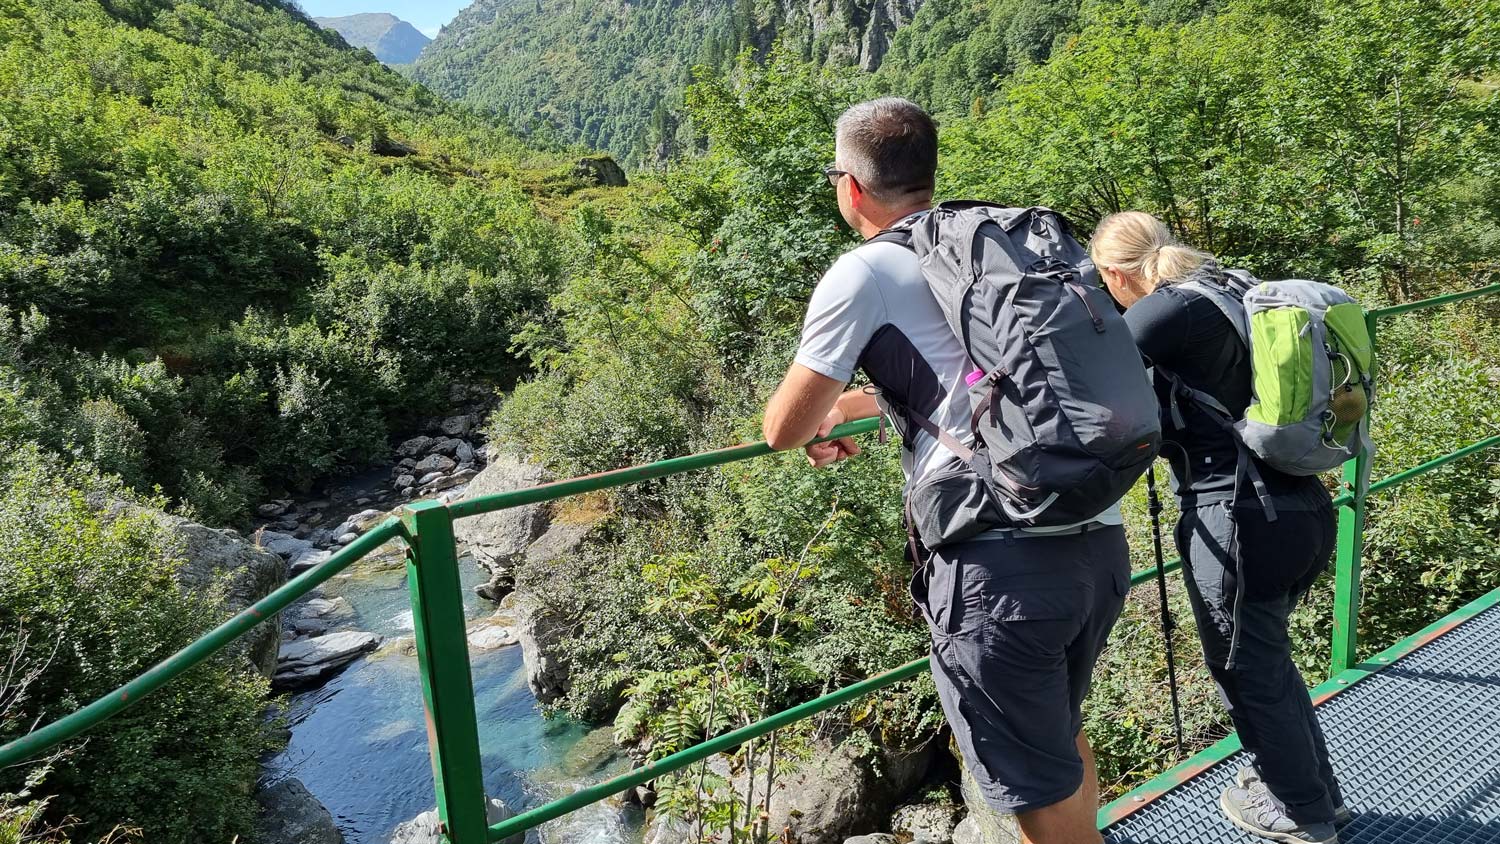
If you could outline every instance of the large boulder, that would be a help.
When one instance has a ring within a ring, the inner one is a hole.
[[[408,821],[401,824],[395,829],[389,844],[445,844],[445,840],[441,833],[437,810],[429,810]],[[514,813],[501,800],[491,798],[487,804],[487,823],[492,826],[514,817]],[[524,844],[525,833],[518,833],[500,841],[499,844]]]
[[[383,637],[373,633],[350,631],[341,631],[320,636],[295,640],[282,646],[280,656],[272,680],[274,689],[285,690],[308,688],[324,682],[363,654],[375,650],[383,642]]]
[[[792,839],[803,844],[839,844],[849,835],[871,832],[918,783],[929,767],[930,753],[927,747],[907,754],[881,749],[871,753],[859,748],[852,742],[844,742],[835,747],[822,749],[789,774],[778,779],[772,792],[769,827],[775,834],[789,829]],[[746,778],[742,775],[735,780],[737,790],[746,790]]]
[[[458,520],[454,524],[455,539],[472,553],[476,561],[490,576],[489,581],[475,589],[481,596],[498,601],[514,587],[514,567],[523,557],[528,546],[545,532],[549,524],[549,512],[545,504],[531,504]],[[543,469],[497,450],[492,454],[488,466],[474,477],[464,492],[465,498],[473,498],[527,488],[542,483],[547,477]]]
[[[516,629],[526,670],[528,687],[540,703],[549,704],[560,700],[571,688],[569,665],[558,652],[558,647],[565,636],[572,631],[572,626],[561,612],[547,605],[535,595],[518,595],[515,604],[515,613],[519,623]]]
[[[525,560],[528,566],[544,566],[579,550],[587,541],[598,524],[582,522],[555,522],[538,538],[525,549]]]
[[[344,839],[327,809],[308,791],[300,780],[291,777],[259,792],[256,796],[258,806],[257,841],[261,844],[343,844]]]
[[[179,518],[157,513],[152,514],[169,526],[180,542],[179,552],[184,562],[177,574],[177,579],[184,589],[199,590],[222,589],[225,614],[237,614],[272,592],[287,580],[287,563],[278,555],[270,553],[239,537]],[[231,646],[242,651],[251,665],[267,678],[275,670],[280,633],[278,621],[273,618],[270,623],[260,624]]]
[[[418,461],[413,470],[419,477],[432,473],[448,473],[457,467],[457,461],[441,454],[434,453],[427,456]]]
[[[625,187],[628,183],[625,171],[610,156],[601,154],[581,158],[574,165],[573,176],[600,187]]]
[[[459,520],[454,525],[456,539],[468,548],[480,561],[512,565],[518,561],[529,545],[545,531],[549,523],[547,507],[543,504],[532,504],[498,511]],[[465,492],[465,498],[474,498],[522,489],[538,485],[546,479],[546,472],[540,467],[518,459],[503,452],[495,451],[485,469],[474,478]]]
[[[909,836],[912,841],[920,840],[935,844],[953,844],[955,830],[964,816],[964,808],[951,802],[913,804],[900,807],[892,815],[890,826],[892,832]]]
[[[567,605],[556,605],[555,596],[565,592],[565,583],[589,576],[588,572],[575,567],[563,568],[560,563],[582,547],[597,525],[575,522],[557,522],[525,549],[519,578],[515,581],[514,614],[529,686],[535,696],[544,703],[556,702],[571,690],[570,667],[558,648],[563,639],[575,630]],[[608,701],[598,700],[587,708],[607,708]]]
[[[926,773],[931,756],[927,748],[905,754],[877,748],[872,752],[847,741],[835,746],[821,745],[814,748],[813,755],[776,779],[772,792],[767,827],[773,840],[786,840],[806,844],[842,844],[849,836],[872,833],[902,798],[906,797]],[[697,844],[691,836],[681,837],[670,835],[668,825],[657,819],[648,835],[659,844]],[[741,796],[749,791],[748,776],[743,772],[727,778]],[[709,763],[722,776],[727,774],[721,756]],[[765,788],[763,778],[757,782],[758,790]]]

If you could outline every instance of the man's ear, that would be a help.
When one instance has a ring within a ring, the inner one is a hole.
[[[846,176],[848,184],[850,203],[851,207],[858,211],[862,204],[865,193],[862,186],[852,174]]]

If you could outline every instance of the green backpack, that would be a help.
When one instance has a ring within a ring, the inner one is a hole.
[[[1261,281],[1242,271],[1225,271],[1214,280],[1195,279],[1179,286],[1205,296],[1225,314],[1251,353],[1253,399],[1243,418],[1237,419],[1213,397],[1176,382],[1172,412],[1179,427],[1182,419],[1174,404],[1178,391],[1220,415],[1239,443],[1271,467],[1288,474],[1304,476],[1331,470],[1366,449],[1373,449],[1368,430],[1368,410],[1374,398],[1375,357],[1363,310],[1351,296],[1335,286],[1307,280]],[[1262,499],[1275,514],[1252,463],[1248,467]]]

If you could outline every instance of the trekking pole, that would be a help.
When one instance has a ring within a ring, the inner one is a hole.
[[[1176,748],[1179,759],[1184,756],[1184,737],[1175,666],[1173,635],[1175,625],[1169,608],[1166,576],[1162,549],[1161,518],[1162,507],[1158,494],[1153,464],[1147,472],[1148,509],[1152,522],[1154,551],[1161,608],[1162,627],[1164,639],[1175,733]]]

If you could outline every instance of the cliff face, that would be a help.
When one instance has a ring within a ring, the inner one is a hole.
[[[319,26],[336,31],[352,46],[368,49],[382,62],[389,65],[411,64],[432,40],[413,26],[391,14],[383,13],[367,13],[340,17],[317,17],[313,19]]]
[[[441,94],[507,117],[517,127],[608,150],[629,163],[637,163],[671,131],[669,115],[696,67],[719,69],[729,66],[744,48],[763,53],[778,40],[805,57],[828,64],[875,70],[885,56],[896,29],[910,22],[923,0],[498,0],[478,0],[447,25],[414,65],[414,77]]]

